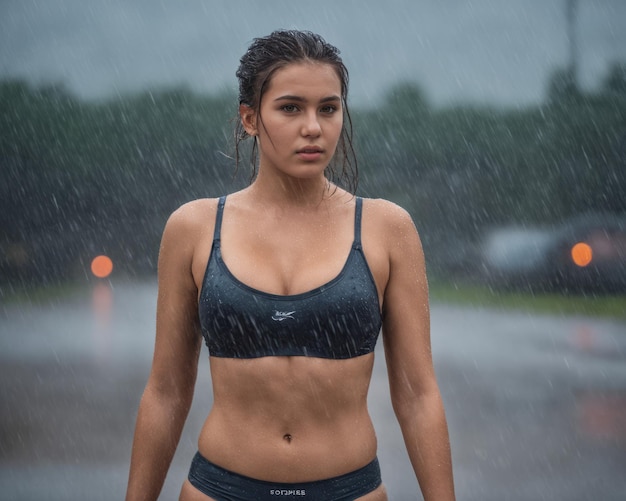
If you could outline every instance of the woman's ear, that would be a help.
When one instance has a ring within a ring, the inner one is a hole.
[[[243,126],[248,135],[252,136],[256,136],[258,134],[257,123],[257,114],[255,110],[249,106],[245,104],[240,104],[239,109],[239,113],[241,120]]]

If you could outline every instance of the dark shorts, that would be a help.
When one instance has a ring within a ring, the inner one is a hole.
[[[208,461],[198,452],[193,458],[188,477],[191,484],[201,492],[218,501],[266,501],[289,500],[352,501],[373,491],[381,485],[381,474],[377,458],[367,465],[357,470],[340,476],[318,481],[295,483],[281,483],[258,480],[226,470]]]

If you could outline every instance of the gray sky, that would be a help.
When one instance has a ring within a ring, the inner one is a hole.
[[[513,106],[539,102],[544,98],[547,77],[553,69],[568,62],[568,45],[563,0],[322,0],[304,2],[300,0],[0,0],[0,77],[21,77],[33,82],[61,82],[82,97],[100,97],[162,85],[186,83],[196,90],[211,92],[236,88],[235,72],[239,59],[253,37],[264,35],[279,27],[315,30],[340,49],[351,74],[351,95],[354,105],[373,105],[397,79],[418,81],[433,104],[442,105],[461,101]],[[580,78],[584,87],[591,89],[599,84],[612,60],[626,61],[626,0],[580,0],[577,31],[580,51]]]

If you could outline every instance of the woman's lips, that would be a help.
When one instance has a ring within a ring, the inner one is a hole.
[[[297,156],[306,161],[314,161],[319,159],[322,155],[323,151],[321,148],[313,147],[306,147],[308,148],[303,148],[297,151]]]

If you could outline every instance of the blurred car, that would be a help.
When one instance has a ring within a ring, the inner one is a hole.
[[[579,293],[586,292],[621,293],[626,292],[626,217],[610,214],[593,214],[581,215],[566,221],[559,225],[548,228],[508,227],[495,229],[487,234],[481,247],[481,279],[494,288],[523,289],[534,291],[550,291]]]

